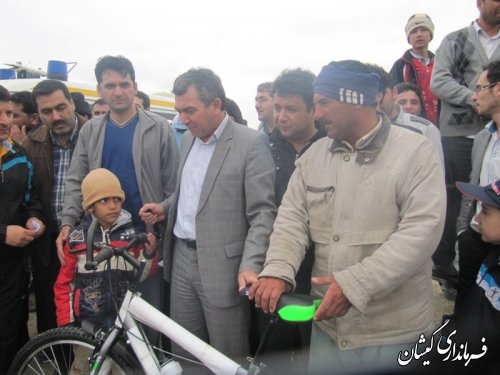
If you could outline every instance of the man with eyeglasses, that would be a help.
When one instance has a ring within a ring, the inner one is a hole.
[[[272,82],[265,82],[258,85],[257,89],[257,93],[255,99],[255,107],[257,112],[258,118],[261,123],[259,124],[258,131],[265,134],[268,138],[273,131],[275,127],[273,113],[274,115],[272,92]]]
[[[496,124],[500,124],[500,59],[489,64],[480,75],[478,80],[473,98],[474,105],[479,116],[492,119],[476,136],[472,150],[472,171],[470,177],[470,183],[483,186],[489,185],[500,178],[500,145],[499,138],[500,132]],[[459,259],[459,280],[455,305],[455,313],[459,312],[469,291],[475,283],[480,266],[487,254],[490,245],[482,240],[476,216],[481,210],[481,204],[464,196],[461,207],[460,214],[457,221],[457,232]]]
[[[467,27],[451,33],[444,38],[436,53],[433,73],[431,79],[431,89],[441,101],[440,116],[439,120],[445,161],[447,192],[447,212],[444,232],[440,243],[433,257],[435,265],[433,271],[435,277],[443,279],[450,285],[456,285],[458,277],[457,271],[453,263],[455,258],[456,228],[456,222],[460,209],[461,195],[455,186],[455,181],[465,181],[469,179],[471,170],[471,153],[475,135],[482,129],[484,124],[474,109],[473,97],[474,93],[474,87],[483,69],[489,62],[500,59],[500,0],[476,0],[480,16]]]

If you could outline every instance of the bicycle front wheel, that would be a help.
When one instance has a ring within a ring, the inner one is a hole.
[[[64,327],[47,331],[39,335],[25,345],[16,356],[9,369],[9,374],[15,375],[24,374],[30,375],[41,374],[90,374],[91,369],[89,359],[92,355],[97,344],[93,336],[79,328],[75,327]],[[112,349],[103,364],[101,373],[120,374],[126,374],[137,373],[137,366],[130,365],[128,360],[118,355]]]

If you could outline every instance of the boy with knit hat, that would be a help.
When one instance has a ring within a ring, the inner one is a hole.
[[[408,82],[416,84],[421,89],[423,109],[420,115],[438,126],[438,99],[430,89],[430,81],[434,64],[434,54],[428,50],[429,44],[433,37],[434,31],[434,25],[431,19],[427,14],[422,13],[418,13],[413,15],[409,18],[405,27],[405,32],[408,43],[413,47],[406,51],[401,58],[396,61],[391,69],[390,73],[393,78],[395,84],[403,82]]]
[[[99,168],[90,172],[84,179],[82,183],[83,208],[88,213],[80,224],[71,230],[65,249],[65,255],[66,263],[62,266],[54,287],[57,319],[58,327],[86,319],[98,326],[108,328],[113,324],[116,316],[116,306],[120,305],[126,291],[126,284],[132,277],[135,270],[122,259],[115,257],[98,265],[96,270],[88,271],[84,269],[86,258],[86,246],[89,236],[93,234],[92,243],[100,242],[119,247],[127,246],[128,239],[136,233],[131,220],[131,214],[122,208],[122,203],[125,198],[124,192],[117,177],[107,169]],[[154,234],[148,233],[146,245],[131,248],[129,252],[140,260],[145,260],[146,264],[141,281],[156,271],[157,263],[155,247],[156,243]],[[94,253],[99,251],[94,248]],[[95,230],[90,229],[95,226]]]

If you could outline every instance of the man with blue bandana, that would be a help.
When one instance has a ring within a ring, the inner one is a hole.
[[[421,334],[430,334],[434,331],[431,281],[432,253],[441,237],[445,212],[445,187],[441,163],[435,147],[427,138],[393,125],[386,115],[375,111],[379,77],[358,61],[347,60],[331,63],[323,68],[314,83],[315,119],[322,123],[328,136],[316,142],[298,161],[279,210],[263,270],[250,290],[250,297],[265,311],[274,311],[280,295],[295,288],[294,275],[312,241],[315,247],[315,263],[313,267],[312,294],[323,299],[315,315],[311,340],[310,368],[312,373],[342,373],[380,366],[397,366],[398,351],[404,344],[416,342]]]

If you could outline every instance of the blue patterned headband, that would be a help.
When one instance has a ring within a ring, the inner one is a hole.
[[[353,72],[339,68],[333,65],[328,65],[323,67],[313,84],[314,92],[332,99],[348,104],[372,105],[376,104],[376,96],[378,92],[379,76],[375,73],[364,74],[364,73]]]

